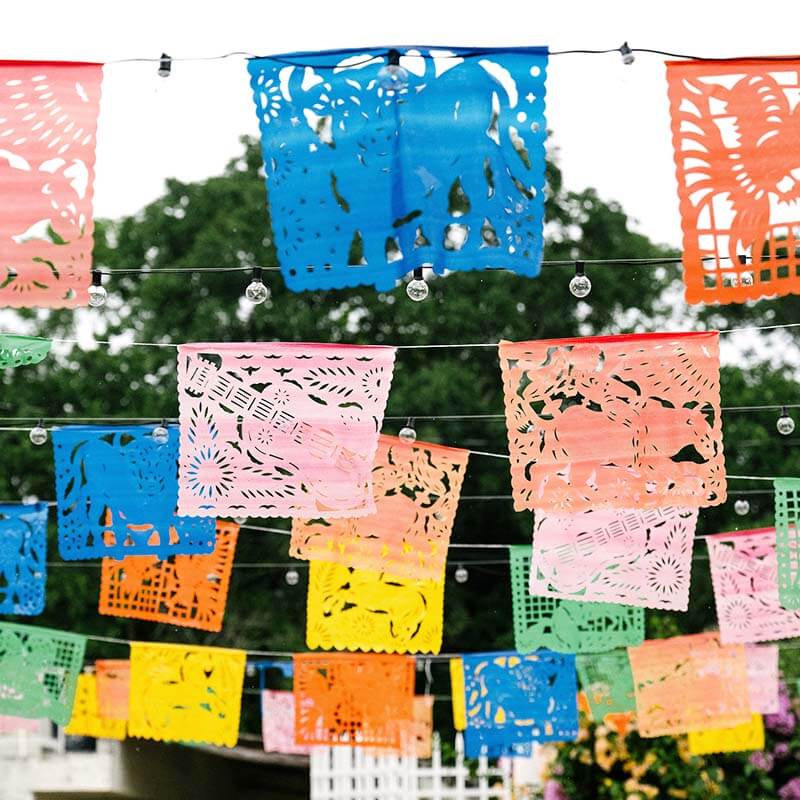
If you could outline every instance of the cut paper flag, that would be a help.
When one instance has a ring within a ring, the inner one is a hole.
[[[713,728],[688,732],[688,748],[691,755],[699,756],[722,753],[763,750],[765,746],[765,731],[761,714],[753,713],[748,721],[735,726],[723,728]]]
[[[407,739],[402,748],[402,754],[412,756],[418,759],[430,759],[432,755],[433,717],[433,696],[426,695],[424,696],[415,696],[413,703],[413,718],[406,731],[405,735]]]
[[[748,680],[745,648],[740,645],[721,646],[717,633],[704,633],[663,639],[648,640],[638,647],[628,648],[636,698],[638,730],[642,737],[649,738],[717,727],[729,727],[747,722],[751,716],[749,692],[744,690]]]
[[[541,597],[554,597],[569,600],[608,602],[685,612],[688,607],[693,547],[698,514],[697,509],[664,508],[640,509],[598,509],[576,514],[563,514],[536,511],[533,538],[530,592]]]
[[[371,474],[393,371],[395,348],[320,344],[273,343],[183,344],[178,347],[178,383],[181,431],[179,513],[200,516],[268,517],[293,516],[337,518],[374,514]]]
[[[4,334],[0,334],[0,368],[8,368],[36,364],[44,360],[50,351],[51,340],[42,338]]]
[[[779,684],[779,647],[775,645],[747,645],[745,649],[746,653],[750,704],[751,711],[761,714],[774,714],[780,711]]]
[[[154,425],[120,426],[100,426],[81,425],[52,429],[55,460],[59,548],[62,558],[69,560],[105,557],[120,558],[130,555],[155,555],[162,559],[174,554],[207,553],[213,551],[215,542],[214,520],[177,516],[178,431],[175,425],[168,426],[169,435],[167,441],[158,441],[152,436]]]
[[[569,513],[599,508],[651,508],[675,505],[695,508],[718,505],[726,500],[726,484],[722,443],[719,378],[719,334],[714,332],[637,334],[524,342],[501,341],[499,349],[504,388],[514,508]]]
[[[800,59],[761,60],[753,58],[744,60],[667,62],[673,142],[682,220],[684,277],[687,303],[727,303],[800,293],[800,262],[798,258],[800,235],[800,191],[792,172],[798,167],[796,102],[800,86]]]
[[[91,278],[93,235],[92,197],[93,193],[96,129],[101,90],[102,65],[89,63],[21,62],[0,62],[0,103],[3,109],[3,152],[0,161],[0,185],[2,192],[0,223],[0,306],[70,308],[87,303]]]
[[[0,716],[0,735],[4,735],[13,734],[18,732],[33,733],[37,733],[41,727],[41,719],[29,719],[11,716]]]
[[[638,645],[644,640],[644,612],[642,608],[607,603],[581,602],[532,595],[529,590],[531,563],[531,548],[525,545],[509,546],[512,593],[512,600],[515,647],[519,653],[528,653],[542,647],[559,652],[599,652],[611,648]]]
[[[466,704],[463,662],[461,658],[450,658],[449,665],[451,684],[451,700],[453,720],[453,726],[456,731],[463,731],[467,728],[466,713]]]
[[[288,691],[261,690],[262,739],[264,751],[285,754],[307,755],[311,752],[309,747],[295,744],[295,704],[293,692]]]
[[[345,745],[399,749],[402,745],[403,732],[413,718],[413,704],[415,673],[415,660],[409,656],[362,654],[310,654],[294,654],[295,740],[298,745]]]
[[[467,724],[465,739],[467,757],[492,756],[511,751],[513,745],[533,742],[574,741],[578,734],[577,684],[574,655],[554,653],[543,649],[536,653],[523,655],[512,652],[466,654],[462,657],[465,681]]]
[[[45,717],[60,725],[66,725],[71,717],[77,681],[82,669],[86,638],[80,635],[44,628],[0,622],[0,714],[31,718]]]
[[[98,714],[102,719],[127,721],[129,714],[130,675],[130,661],[114,659],[95,660],[95,671]]]
[[[800,518],[800,478],[779,478],[774,480],[775,508],[775,518],[778,592],[781,606],[787,609],[800,610],[800,530],[798,530],[798,522]]]
[[[84,673],[78,676],[76,694],[71,718],[64,731],[67,735],[122,740],[126,738],[126,724],[124,720],[116,720],[100,717],[97,693],[97,680],[94,674]]]
[[[576,664],[579,678],[594,720],[601,722],[609,715],[620,715],[635,711],[636,705],[632,674],[627,651],[623,648],[606,652],[578,655]]]
[[[131,646],[129,736],[164,741],[198,742],[234,748],[238,740],[240,711],[246,656],[244,651],[202,646],[132,642]]]
[[[239,528],[235,522],[216,521],[216,547],[210,554],[178,555],[162,560],[155,556],[129,556],[121,560],[104,558],[102,562],[99,608],[101,614],[159,622],[211,631],[221,631]]]
[[[368,570],[353,569],[329,562],[310,562],[306,642],[309,648],[360,650],[393,653],[438,653],[441,649],[443,630],[444,581],[406,579]]]
[[[284,278],[291,291],[370,285],[383,292],[394,288],[396,279],[415,268],[431,267],[438,272],[502,267],[534,278],[539,272],[543,241],[545,173],[545,85],[548,56],[546,48],[482,48],[479,58],[465,48],[400,48],[396,53],[400,66],[390,66],[386,48],[303,53],[251,59],[248,65],[259,124],[273,234]]]
[[[44,611],[45,601],[47,535],[48,506],[45,502],[30,504],[0,504],[0,614],[37,615]]]
[[[721,641],[726,644],[767,641],[800,636],[800,610],[787,610],[780,604],[777,581],[778,571],[775,528],[764,528],[755,530],[716,534],[706,538],[709,554],[712,579]]]
[[[398,438],[381,435],[371,476],[376,513],[367,516],[345,519],[293,520],[290,556],[305,560],[333,562],[348,566],[388,573],[405,578],[441,580],[444,576],[446,556],[470,451],[421,442],[407,443]]]

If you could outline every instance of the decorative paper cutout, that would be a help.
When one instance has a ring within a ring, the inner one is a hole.
[[[98,710],[99,715],[102,719],[127,721],[129,714],[130,675],[130,661],[109,659],[109,660],[95,660],[96,689]]]
[[[348,566],[387,572],[406,578],[428,578],[439,580],[443,579],[448,546],[470,451],[419,442],[408,444],[395,437],[380,436],[372,477],[376,513],[365,517],[333,520],[293,520],[290,555],[300,559],[335,562]]]
[[[114,720],[102,718],[99,713],[97,693],[97,681],[95,675],[85,673],[78,676],[76,694],[71,719],[63,731],[68,735],[121,740],[125,739],[126,733],[126,724],[124,720]]]
[[[306,755],[310,753],[310,747],[295,744],[295,703],[293,693],[288,691],[261,690],[262,736],[264,752],[274,752],[288,754]]]
[[[44,610],[45,596],[48,506],[45,502],[25,505],[0,504],[0,614],[38,615]]]
[[[714,728],[688,732],[688,747],[691,755],[700,756],[718,753],[737,752],[756,750],[763,750],[765,746],[765,733],[762,715],[755,712],[748,721],[735,726],[723,728]]]
[[[131,646],[129,732],[131,736],[164,741],[187,741],[233,747],[238,740],[241,699],[246,657],[245,651],[201,646],[132,642]]]
[[[401,48],[408,84],[395,93],[382,88],[381,71],[386,65],[386,49],[346,50],[250,59],[249,70],[259,122],[274,237],[286,285],[293,291],[371,284],[382,291],[394,289],[396,278],[417,267],[432,266],[436,272],[502,267],[534,278],[539,272],[543,240],[546,123],[544,117],[547,52],[544,48],[482,49],[481,57],[465,57],[467,49]]]
[[[515,646],[519,653],[529,653],[542,646],[558,652],[597,652],[611,648],[640,644],[644,639],[644,612],[642,608],[605,603],[579,602],[532,595],[529,590],[531,562],[531,547],[523,545],[509,547]]]
[[[162,560],[155,556],[129,556],[121,560],[103,559],[101,577],[99,613],[121,617],[135,618],[212,631],[221,631],[239,528],[235,522],[217,521],[216,548],[212,554],[178,555]]]
[[[450,658],[449,663],[451,686],[451,700],[453,720],[453,726],[456,731],[463,731],[467,728],[466,713],[466,701],[463,663],[461,658]]]
[[[746,645],[746,652],[750,706],[751,710],[760,714],[771,714],[778,713],[780,709],[779,690],[779,649],[777,645]]]
[[[394,348],[281,343],[179,345],[178,374],[181,432],[179,510],[182,514],[267,517],[277,516],[350,517],[374,513],[371,473],[393,370]]]
[[[638,508],[661,507],[674,504],[689,507],[715,506],[725,501],[726,493],[720,407],[718,333],[714,332],[662,333],[549,340],[518,343],[501,341],[499,349],[503,378],[515,510],[534,509],[573,513],[599,507]]]
[[[716,632],[645,641],[641,646],[628,649],[634,684],[639,732],[642,737],[648,738],[716,727],[730,727],[747,721],[751,717],[749,693],[742,690],[747,684],[747,665],[744,647],[740,645],[721,646]]]
[[[522,655],[512,652],[500,652],[463,655],[468,726],[465,733],[466,755],[471,757],[498,752],[492,748],[508,748],[515,743],[575,740],[578,733],[577,686],[574,655],[554,653],[541,649],[537,653]]]
[[[800,478],[779,478],[774,481],[775,503],[775,518],[778,592],[781,606],[787,609],[800,609],[800,531],[798,531],[798,521],[800,517]]]
[[[665,507],[654,509],[599,509],[576,514],[558,514],[536,511],[531,562],[537,567],[531,573],[530,592],[536,595],[586,601],[604,601],[684,612],[688,607],[692,556],[698,510]]]
[[[85,647],[85,637],[72,633],[44,628],[0,622],[0,713],[29,718],[46,717],[61,725],[66,725],[71,715],[78,676],[81,672]]]
[[[177,486],[178,426],[168,425],[169,439],[163,444],[152,438],[153,425],[123,426],[98,426],[80,425],[54,429],[52,433],[55,454],[59,544],[60,555],[67,560],[103,557],[122,558],[129,555],[155,555],[162,559],[174,554],[207,553],[214,550],[214,521],[176,515]]]
[[[44,360],[50,350],[51,340],[42,338],[4,334],[0,334],[0,368],[5,368],[36,364]]]
[[[29,719],[11,716],[0,716],[0,735],[6,735],[16,733],[20,731],[28,733],[36,733],[40,730],[41,720],[37,719]]]
[[[593,717],[596,721],[602,721],[607,715],[620,715],[635,711],[636,705],[632,673],[627,651],[623,649],[618,649],[607,652],[577,656],[577,671]]]
[[[340,745],[386,747],[397,749],[402,745],[402,729],[413,717],[413,704],[415,669],[414,659],[408,656],[386,655],[325,654],[312,653],[294,655],[295,675],[294,689],[295,703],[296,744]]]
[[[92,196],[93,192],[96,129],[103,65],[84,63],[28,62],[0,62],[0,103],[3,109],[3,156],[0,160],[0,184],[3,188],[2,216],[0,222],[0,305],[17,307],[70,307],[87,303],[91,275],[91,254],[93,242]]]
[[[428,694],[427,696],[415,696],[413,700],[413,717],[405,733],[407,740],[403,747],[403,752],[411,755],[418,759],[430,759],[432,755],[433,715],[433,706],[434,698]]]
[[[775,529],[764,528],[755,530],[719,534],[707,537],[713,586],[721,639],[723,643],[758,642],[800,636],[800,610],[787,610],[782,607],[779,600],[777,579],[778,571]]]
[[[800,60],[763,61],[749,59],[737,61],[684,61],[667,63],[674,147],[683,231],[684,275],[687,302],[727,303],[800,293],[798,249],[800,222],[797,206],[800,193],[791,172],[797,167],[797,95],[800,88]]]
[[[444,581],[412,580],[368,570],[352,569],[334,563],[311,562],[309,578],[306,644],[311,648],[360,650],[393,653],[438,653],[442,645]]]

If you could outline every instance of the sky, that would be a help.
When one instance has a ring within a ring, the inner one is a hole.
[[[240,153],[239,136],[258,133],[244,59],[175,62],[171,78],[159,78],[156,63],[107,63],[118,59],[159,56],[163,50],[176,58],[206,57],[238,50],[261,55],[298,50],[393,44],[484,45],[547,45],[552,49],[612,49],[626,40],[633,46],[706,56],[797,53],[797,2],[765,0],[756,5],[738,0],[647,2],[537,2],[533,0],[485,3],[445,0],[298,2],[191,1],[39,0],[3,5],[4,59],[95,60],[106,63],[98,138],[94,213],[108,218],[133,213],[161,194],[166,177],[196,181],[220,173],[229,159]],[[597,188],[603,198],[617,200],[638,223],[636,228],[660,243],[681,245],[663,57],[640,54],[632,66],[624,66],[618,53],[590,56],[552,56],[548,77],[547,118],[568,189]]]

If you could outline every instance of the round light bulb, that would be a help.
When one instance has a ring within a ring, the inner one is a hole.
[[[408,282],[406,289],[407,296],[412,300],[416,302],[424,301],[428,297],[429,291],[428,285],[424,279],[415,278]]]
[[[255,304],[262,304],[269,296],[269,291],[266,285],[259,279],[254,279],[246,288],[245,293],[246,299]]]
[[[750,508],[750,502],[746,499],[740,498],[735,501],[734,506],[735,513],[741,516],[745,515],[749,512]]]
[[[466,583],[468,579],[469,575],[468,571],[463,565],[459,565],[456,570],[454,576],[457,583],[462,584]]]
[[[295,586],[299,581],[299,573],[295,568],[291,568],[287,570],[284,577],[286,582],[289,586]]]
[[[405,426],[399,430],[398,436],[402,441],[410,444],[415,442],[417,436],[416,431],[411,426]]]
[[[249,518],[243,517],[235,517],[234,520],[237,524],[241,526],[246,524]]]
[[[88,287],[89,306],[97,308],[97,307],[101,307],[105,304],[107,297],[107,290],[101,285],[92,285]]]
[[[583,298],[589,295],[592,287],[590,279],[585,275],[575,274],[570,281],[569,286],[570,293],[577,298]]]
[[[744,272],[746,273],[742,273],[740,277],[741,285],[746,286],[752,286],[754,282],[753,274],[749,272]]]
[[[379,85],[384,91],[391,92],[397,92],[407,88],[409,76],[407,70],[398,64],[386,64],[379,69],[377,78]]]
[[[795,423],[792,417],[788,416],[787,414],[783,414],[777,419],[776,426],[778,431],[782,436],[787,436],[793,433],[795,429]]]
[[[44,444],[48,438],[48,431],[42,426],[38,424],[29,431],[29,438],[32,444],[39,446]]]
[[[169,432],[167,428],[163,425],[157,425],[153,430],[151,434],[153,440],[159,444],[163,444],[169,441]]]

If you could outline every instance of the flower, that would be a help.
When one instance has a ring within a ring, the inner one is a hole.
[[[562,785],[557,781],[549,779],[545,785],[544,791],[543,800],[569,800],[563,789]]]
[[[764,723],[767,729],[779,734],[788,736],[795,732],[797,721],[793,712],[787,688],[785,683],[781,682],[779,690],[779,711],[774,714],[768,714],[764,715]]]
[[[780,759],[787,757],[790,753],[790,748],[787,742],[779,742],[773,749],[773,754],[775,758]]]
[[[770,772],[774,764],[774,760],[771,754],[761,751],[753,752],[748,759],[751,765],[766,772]]]
[[[800,777],[795,777],[778,790],[778,797],[782,800],[800,800]]]

